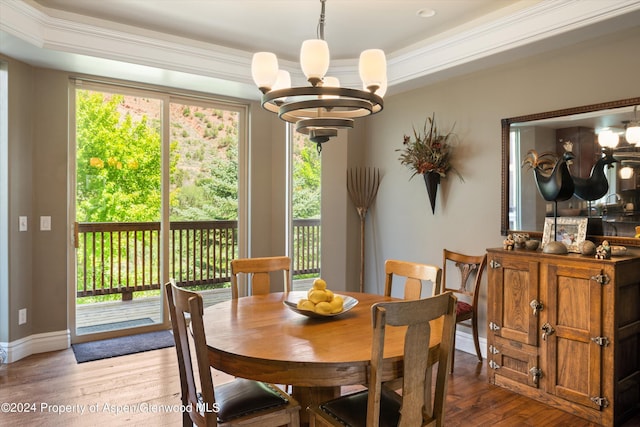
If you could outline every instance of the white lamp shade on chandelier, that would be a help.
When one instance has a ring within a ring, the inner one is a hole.
[[[260,90],[270,90],[276,82],[279,70],[277,56],[270,52],[258,52],[253,55],[251,68],[253,80]]]
[[[324,40],[316,39],[312,39],[310,40],[305,40],[302,44],[300,52],[300,62],[302,70],[309,82],[320,82],[325,76],[329,68],[330,60],[330,56],[328,44]]]
[[[384,52],[379,49],[371,49],[361,52],[359,60],[359,74],[365,88],[376,91],[384,84],[386,86],[387,77],[386,72],[386,58]]]
[[[386,57],[381,49],[370,49],[362,52],[359,59],[359,72],[363,89],[342,88],[338,79],[327,75],[330,64],[330,54],[328,45],[324,38],[324,20],[325,0],[320,0],[322,6],[319,27],[319,35],[318,39],[304,40],[300,50],[300,63],[302,71],[311,86],[292,87],[290,73],[279,69],[276,55],[269,52],[258,52],[253,55],[252,64],[252,78],[262,94],[262,107],[276,114],[283,120],[295,124],[298,132],[309,135],[311,141],[317,143],[319,152],[322,144],[337,135],[338,129],[352,128],[354,119],[377,113],[383,109],[382,97],[387,88]]]

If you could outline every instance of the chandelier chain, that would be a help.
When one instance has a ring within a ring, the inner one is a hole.
[[[321,2],[321,12],[318,24],[317,35],[319,39],[324,40],[325,40],[324,34],[325,16],[325,4],[326,0],[320,0]]]

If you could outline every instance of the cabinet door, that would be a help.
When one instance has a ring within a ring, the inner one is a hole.
[[[543,340],[541,348],[546,350],[546,366],[543,371],[547,392],[552,393],[561,398],[596,409],[601,409],[591,398],[601,397],[601,385],[602,347],[591,339],[601,335],[602,302],[603,286],[614,286],[610,284],[600,284],[596,279],[603,273],[599,266],[571,265],[548,265],[546,284],[548,304],[545,305],[544,325],[548,324],[554,331]]]
[[[494,335],[525,344],[536,346],[538,341],[538,315],[530,305],[532,301],[539,301],[539,263],[529,257],[492,256],[490,259],[488,272],[491,302],[489,320],[494,324],[489,327]]]

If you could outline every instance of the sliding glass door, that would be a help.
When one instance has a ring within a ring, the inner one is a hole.
[[[172,277],[179,285],[205,293],[207,302],[229,298],[229,261],[238,254],[240,229],[238,218],[239,184],[239,152],[244,135],[245,111],[243,107],[221,104],[206,99],[177,98],[156,92],[84,82],[73,86],[73,107],[74,153],[72,194],[70,212],[74,219],[73,282],[70,286],[70,321],[73,341],[77,342],[162,328],[168,325],[162,285]]]

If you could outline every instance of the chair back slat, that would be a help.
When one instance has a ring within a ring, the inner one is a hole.
[[[372,306],[373,326],[373,339],[367,413],[367,427],[373,427],[379,424],[385,330],[387,326],[394,327],[406,327],[404,351],[402,398],[399,427],[408,427],[430,425],[441,426],[443,422],[449,370],[453,349],[453,339],[455,331],[456,298],[452,293],[448,292],[432,297],[418,300],[377,303]],[[436,360],[429,360],[425,355],[429,353],[430,340],[440,337]],[[437,362],[437,370],[435,390],[432,398],[431,388],[432,362]]]
[[[283,288],[285,293],[291,291],[291,279],[290,275],[291,263],[291,258],[284,256],[278,256],[274,257],[264,257],[235,259],[231,261],[231,276],[232,298],[236,300],[239,296],[239,291],[238,274],[244,274],[251,278],[251,285],[248,291],[248,295],[262,295],[271,292],[271,273],[281,271],[283,275]]]
[[[421,298],[423,286],[425,282],[432,282],[432,296],[440,293],[442,273],[440,267],[432,265],[396,260],[387,260],[385,263],[385,295],[390,297],[395,276],[401,276],[405,278],[403,297],[406,300],[415,300]],[[396,283],[400,279],[395,279]]]

